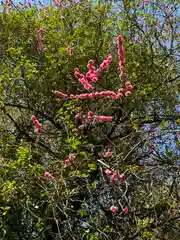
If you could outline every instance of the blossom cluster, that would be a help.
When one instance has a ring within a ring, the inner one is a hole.
[[[83,93],[78,95],[70,94],[65,94],[59,91],[53,91],[60,99],[68,100],[66,99],[98,99],[102,98],[115,99],[120,99],[124,96],[129,97],[131,94],[131,90],[134,88],[130,81],[127,81],[125,70],[125,59],[124,42],[124,38],[121,34],[117,37],[118,47],[119,64],[120,72],[120,78],[122,82],[123,87],[118,89],[116,92],[109,90],[98,92],[99,91],[92,91],[94,89],[93,84],[97,82],[99,77],[102,72],[108,68],[112,60],[112,56],[110,54],[100,65],[98,69],[94,65],[94,61],[90,60],[87,65],[88,70],[86,74],[81,73],[78,68],[74,68],[74,76],[76,77],[86,90],[91,91],[91,93]],[[81,124],[78,129],[83,129],[90,123],[94,121],[99,121],[110,122],[114,121],[112,116],[95,115],[91,110],[86,114],[81,113],[83,112],[78,112],[75,117],[76,120],[81,120]],[[117,181],[121,181],[121,182],[125,180],[125,176],[117,171],[106,169],[105,174],[111,178],[111,183],[114,185]],[[39,52],[44,50],[44,46],[42,36],[43,31],[44,33],[44,28],[40,28],[37,33],[37,39]],[[63,162],[66,167],[72,164],[75,157],[74,153],[69,155]],[[31,119],[32,119],[35,125],[35,131],[39,133],[41,129],[41,125],[38,121],[34,115]],[[44,177],[48,180],[55,180],[54,176],[48,172],[44,172]],[[109,158],[113,153],[109,148],[103,155],[104,158]],[[111,206],[110,209],[115,215],[118,214],[118,206]],[[68,50],[68,55],[72,57],[72,45],[69,45]],[[122,209],[122,212],[126,214],[130,211],[127,207],[123,208],[121,205]],[[60,1],[56,0],[52,0],[56,6],[59,6]]]
[[[38,133],[41,131],[41,125],[35,116],[33,115],[31,118],[31,119],[34,123],[35,127],[35,132]]]
[[[119,60],[120,76],[121,80],[124,80],[125,72],[125,58],[124,43],[124,37],[121,35],[120,34],[117,38],[118,52]]]
[[[79,69],[77,68],[74,69],[74,76],[76,77],[86,90],[93,90],[94,88],[92,84],[97,82],[99,76],[102,71],[107,69],[109,66],[112,60],[112,56],[110,55],[100,64],[99,68],[96,69],[94,65],[94,61],[90,60],[87,65],[88,70],[89,71],[85,74],[80,73]],[[59,97],[63,99],[85,99],[102,98],[106,98],[119,99],[123,96],[123,92],[126,97],[130,96],[131,95],[131,91],[133,87],[130,81],[126,81],[124,87],[119,89],[117,93],[113,91],[103,91],[99,92],[85,93],[77,95],[70,94],[70,95],[65,94],[59,91],[54,91],[55,94]],[[120,77],[123,81],[124,83],[125,77],[125,59],[124,42],[124,38],[121,34],[117,37],[118,47],[119,62],[120,72]],[[72,54],[71,50],[72,49],[68,50],[68,54],[70,55]]]
[[[123,95],[123,91],[125,95],[127,98],[130,94],[131,96],[131,91],[129,91],[133,89],[133,87],[132,85],[128,80],[125,85],[125,88],[122,88],[118,89],[117,95],[114,91],[103,91],[99,92],[85,93],[77,95],[70,94],[70,95],[65,94],[59,91],[54,91],[54,92],[59,98],[64,99],[91,99],[98,98],[96,99],[103,98],[120,99]],[[87,89],[89,85],[86,85]]]
[[[120,174],[116,171],[111,171],[110,169],[106,169],[105,172],[105,173],[107,176],[111,176],[111,183],[114,184],[115,184],[115,180],[118,179],[120,181],[124,181],[125,179],[125,178],[124,174]]]
[[[93,86],[89,83],[88,82],[84,76],[84,75],[80,73],[78,68],[76,68],[75,67],[74,72],[75,77],[77,77],[79,81],[84,87],[86,90],[92,90],[93,88]]]
[[[120,34],[117,38],[118,51],[119,61],[120,76],[121,82],[122,80],[125,84],[124,90],[126,98],[127,97],[130,95],[131,95],[131,91],[133,88],[132,84],[128,81],[126,81],[125,66],[125,56],[124,41],[124,37],[121,35]]]
[[[110,209],[116,216],[118,213],[118,207],[116,206],[111,206]],[[130,208],[126,207],[122,209],[122,211],[124,214],[128,214],[129,213],[129,209]]]
[[[111,183],[114,184],[115,184],[115,180],[116,178],[120,181],[124,181],[125,179],[125,178],[124,174],[120,174],[116,171],[111,171],[110,169],[106,169],[105,172],[105,173],[107,176],[111,176]],[[111,206],[110,209],[114,215],[117,215],[118,213],[118,207],[116,206]],[[124,214],[128,214],[129,212],[129,208],[127,207],[123,208],[122,207],[122,211]]]
[[[93,87],[90,83],[90,82],[93,83],[97,82],[98,78],[98,77],[102,71],[107,69],[109,66],[112,60],[112,56],[110,54],[100,65],[100,67],[96,69],[94,65],[94,61],[92,60],[89,61],[87,65],[88,71],[85,75],[79,72],[79,69],[77,68],[74,69],[74,76],[78,78],[79,82],[81,83],[86,90],[92,90],[93,88]]]
[[[71,165],[73,162],[74,157],[75,159],[75,155],[73,154],[69,154],[68,158],[64,160],[64,164],[67,165]]]
[[[95,114],[91,111],[90,111],[86,114],[88,115],[83,115],[82,113],[78,113],[75,115],[75,119],[78,120],[80,120],[81,118],[82,123],[83,124],[79,126],[79,129],[84,129],[87,124],[95,120],[98,121],[110,122],[114,119],[113,118],[112,116],[101,116],[93,115]]]
[[[54,176],[52,176],[49,172],[45,172],[44,175],[44,177],[48,180],[55,180]]]
[[[103,157],[106,158],[112,156],[113,152],[112,151],[111,152],[109,148],[108,151],[103,154]]]

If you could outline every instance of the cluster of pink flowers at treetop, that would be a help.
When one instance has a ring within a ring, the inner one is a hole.
[[[92,60],[89,61],[87,65],[88,71],[85,75],[79,72],[79,69],[77,68],[74,69],[74,76],[78,78],[79,82],[83,85],[85,89],[90,90],[94,89],[93,88],[93,86],[89,83],[92,82],[94,83],[97,82],[99,74],[104,70],[107,69],[111,62],[112,58],[112,57],[110,54],[100,65],[100,66],[97,70],[94,65],[94,61]]]
[[[110,209],[112,212],[113,213],[116,215],[118,214],[118,207],[116,206],[111,206]],[[130,213],[129,212],[129,208],[127,207],[126,207],[122,209],[122,212],[126,214]]]
[[[36,37],[37,43],[38,44],[37,47],[40,52],[42,52],[46,49],[45,48],[43,41],[42,34],[44,33],[45,29],[42,27],[38,29],[40,30],[37,31]]]
[[[65,94],[59,91],[54,91],[54,92],[59,98],[64,99],[91,99],[98,98],[96,99],[103,98],[120,99],[123,95],[123,91],[125,95],[127,98],[130,94],[131,96],[131,91],[133,88],[132,84],[128,81],[125,85],[125,88],[122,88],[118,89],[118,93],[117,94],[113,91],[103,91],[99,92],[85,93],[77,95],[70,94],[70,95]],[[87,89],[89,86],[90,85],[86,85]]]
[[[114,119],[113,118],[112,116],[101,116],[93,115],[95,114],[91,111],[90,111],[86,114],[88,115],[83,115],[83,114],[78,112],[75,116],[76,121],[77,120],[80,120],[81,119],[83,124],[79,126],[79,129],[84,129],[87,124],[95,120],[98,121],[110,122]]]
[[[38,133],[41,131],[41,125],[35,116],[33,115],[31,118],[31,119],[34,123],[35,127],[35,132]]]
[[[119,61],[120,74],[120,78],[124,83],[125,81],[125,87],[124,89],[125,95],[127,98],[130,94],[131,96],[131,91],[133,88],[132,84],[128,81],[126,81],[125,66],[125,56],[124,41],[124,37],[121,35],[120,34],[117,38],[118,51]]]
[[[54,91],[55,94],[62,99],[85,99],[104,98],[119,99],[123,96],[123,92],[126,97],[127,97],[131,95],[131,91],[133,87],[130,81],[126,81],[123,88],[118,89],[118,92],[116,93],[113,91],[108,91],[110,90],[105,91],[88,93],[85,93],[77,95],[70,94],[70,95],[65,94],[59,91]],[[112,56],[110,55],[100,64],[99,68],[96,69],[94,65],[94,61],[90,60],[87,65],[88,71],[85,75],[79,72],[79,69],[77,68],[74,69],[74,76],[76,77],[86,90],[93,90],[94,88],[92,84],[97,82],[99,74],[104,70],[108,68],[112,60]],[[125,57],[123,41],[124,43],[124,38],[121,34],[117,37],[118,45],[119,64],[120,68],[120,76],[124,84],[125,76]]]
[[[75,78],[76,76],[78,78],[80,83],[84,86],[84,88],[88,90],[92,90],[93,88],[93,86],[89,83],[88,82],[85,78],[83,74],[80,73],[78,68],[75,68],[74,71]]]
[[[125,179],[125,178],[124,174],[120,174],[116,171],[111,171],[110,169],[106,169],[105,172],[106,175],[109,176],[111,175],[111,183],[114,184],[115,184],[115,180],[118,179],[120,181],[124,181]]]

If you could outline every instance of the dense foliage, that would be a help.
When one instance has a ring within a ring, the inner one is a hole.
[[[101,239],[180,239],[180,219],[179,146],[179,85],[180,72],[179,59],[179,38],[180,30],[179,1],[92,1],[54,1],[49,5],[14,4],[11,0],[4,3],[0,14],[0,164],[0,240],[17,240],[86,239],[90,240]],[[95,68],[100,68],[102,62],[109,56],[113,56],[102,66],[108,65],[98,76],[97,82],[91,83],[94,89],[85,89],[75,68],[84,74],[88,72],[87,65],[92,58]],[[99,92],[112,91],[116,93],[122,88],[128,88],[127,81],[134,88],[129,93],[123,92],[121,98],[100,97]],[[111,116],[113,121],[98,121],[97,116]],[[121,47],[116,40],[119,34],[122,38]],[[63,92],[64,96],[58,97],[57,91]],[[87,93],[85,97],[72,97]],[[97,97],[86,97],[92,93]],[[125,57],[121,58],[125,48]]]

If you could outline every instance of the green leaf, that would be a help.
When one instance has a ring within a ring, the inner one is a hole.
[[[88,164],[88,168],[89,167],[91,171],[97,170],[97,168],[96,164]]]

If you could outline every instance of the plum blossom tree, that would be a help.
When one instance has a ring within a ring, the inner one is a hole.
[[[178,40],[179,28],[178,1],[109,1],[102,1],[96,4],[90,1],[75,1],[53,1],[48,7],[41,3],[37,6],[25,2],[21,5],[11,1],[3,5],[0,21],[1,36],[0,89],[1,93],[0,104],[0,162],[0,236],[4,239],[37,239],[114,239],[179,239],[179,113],[178,109],[179,69]]]

